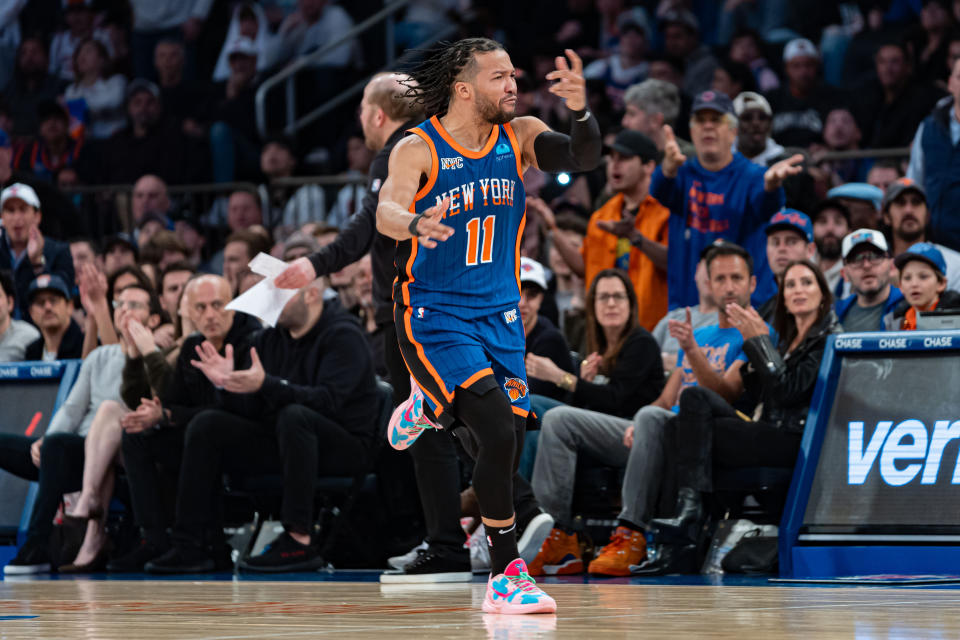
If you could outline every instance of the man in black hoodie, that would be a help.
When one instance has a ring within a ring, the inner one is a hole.
[[[376,382],[369,348],[360,325],[335,302],[323,302],[325,279],[320,278],[304,286],[284,307],[276,328],[265,329],[251,337],[250,348],[239,350],[234,361],[233,350],[229,345],[222,356],[206,341],[198,349],[193,363],[219,391],[217,408],[199,412],[187,426],[177,500],[173,550],[145,565],[150,573],[192,573],[214,571],[215,565],[211,550],[223,537],[215,517],[220,475],[224,470],[281,472],[283,476],[282,521],[285,529],[263,554],[249,560],[244,568],[263,571],[289,571],[317,569],[322,562],[311,542],[314,479],[321,474],[352,474],[365,464],[375,437],[378,407]]]

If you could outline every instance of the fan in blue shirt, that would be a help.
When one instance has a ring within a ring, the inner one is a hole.
[[[668,288],[669,308],[697,305],[698,299],[694,276],[701,251],[718,238],[739,244],[756,257],[758,281],[769,283],[764,224],[786,203],[782,185],[785,178],[800,173],[803,156],[798,154],[765,169],[731,150],[736,136],[736,121],[731,100],[721,92],[707,91],[697,96],[693,104],[690,127],[697,157],[689,160],[681,153],[671,128],[664,126],[665,143],[663,164],[656,169],[651,180],[650,194],[671,211],[668,252]],[[771,296],[771,291],[755,291],[753,298],[757,305]]]

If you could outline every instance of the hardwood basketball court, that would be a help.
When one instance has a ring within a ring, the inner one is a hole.
[[[560,606],[557,616],[491,616],[478,610],[486,587],[482,582],[448,585],[380,585],[372,572],[343,572],[296,581],[235,579],[211,580],[33,579],[0,582],[0,639],[50,638],[98,640],[156,638],[211,640],[330,637],[359,638],[496,638],[502,640],[521,638],[754,638],[824,637],[849,638],[960,638],[960,590],[948,588],[846,588],[765,586],[762,580],[752,580],[753,586],[690,584],[628,580],[544,582]],[[342,582],[344,576],[366,582]]]

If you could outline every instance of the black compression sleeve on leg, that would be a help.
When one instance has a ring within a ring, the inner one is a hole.
[[[588,112],[578,112],[574,114],[570,136],[552,131],[544,131],[534,139],[534,149],[539,169],[546,172],[572,171],[577,172],[589,171],[600,165],[602,146],[602,139],[600,129],[595,116]],[[584,113],[588,114],[586,120],[579,120]]]

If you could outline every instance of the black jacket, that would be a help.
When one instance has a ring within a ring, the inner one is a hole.
[[[763,404],[760,420],[781,429],[791,432],[803,432],[827,339],[831,333],[838,333],[842,330],[832,310],[808,334],[796,349],[785,356],[774,346],[769,335],[754,337],[744,342],[743,349],[748,358],[748,362],[741,371],[747,393],[759,398]]]
[[[15,271],[13,267],[13,263],[9,247],[9,242],[4,229],[0,233],[0,270],[7,270],[13,272],[16,292],[16,310],[15,317],[19,319],[30,320],[29,307],[27,300],[27,294],[30,285],[37,276],[43,274],[54,274],[60,276],[68,286],[72,286],[76,280],[72,258],[68,244],[46,237],[44,239],[43,255],[45,260],[45,266],[40,270],[36,272],[26,256],[20,261]]]
[[[303,405],[327,417],[369,445],[376,436],[376,421],[379,409],[378,393],[371,353],[364,333],[356,319],[343,310],[337,301],[326,301],[321,315],[309,332],[296,340],[282,327],[265,329],[251,336],[249,346],[255,347],[266,374],[262,387],[255,393],[245,394],[219,393],[222,406],[227,410],[254,420],[272,421],[279,410],[291,404]],[[236,356],[238,370],[250,367],[250,349],[245,347]]]
[[[641,327],[637,327],[627,338],[621,349],[607,384],[598,384],[578,378],[571,405],[624,418],[632,418],[636,411],[657,399],[662,391],[665,381],[660,349],[658,344],[651,334]]]
[[[378,232],[376,228],[376,211],[379,200],[379,190],[387,177],[389,156],[394,147],[417,122],[411,121],[405,123],[392,134],[374,158],[370,166],[368,189],[361,204],[361,208],[349,218],[334,241],[309,257],[318,275],[323,275],[335,272],[358,260],[367,253],[371,253],[373,277],[372,290],[376,325],[381,326],[393,322],[392,286],[397,273],[394,262],[397,241]]]
[[[122,376],[121,396],[127,406],[135,410],[140,404],[141,398],[152,397],[157,389],[164,409],[170,410],[170,418],[164,422],[165,426],[184,428],[196,413],[204,409],[215,406],[217,402],[217,391],[202,372],[190,363],[197,358],[195,349],[206,339],[197,331],[183,341],[177,361],[172,366],[168,364],[165,352],[157,351],[146,356],[126,360]],[[235,359],[251,333],[260,329],[262,325],[253,317],[237,311],[224,342],[234,347]]]
[[[537,323],[526,337],[526,353],[531,353],[548,358],[566,372],[575,373],[574,364],[571,358],[570,350],[563,336],[552,322],[544,316],[538,316]],[[551,382],[534,378],[528,378],[529,392],[563,401],[567,398],[567,392]]]
[[[57,360],[74,359],[80,359],[82,355],[84,332],[75,321],[71,319],[67,330],[62,339],[57,352]],[[24,361],[41,361],[43,356],[44,343],[42,336],[26,347]]]

